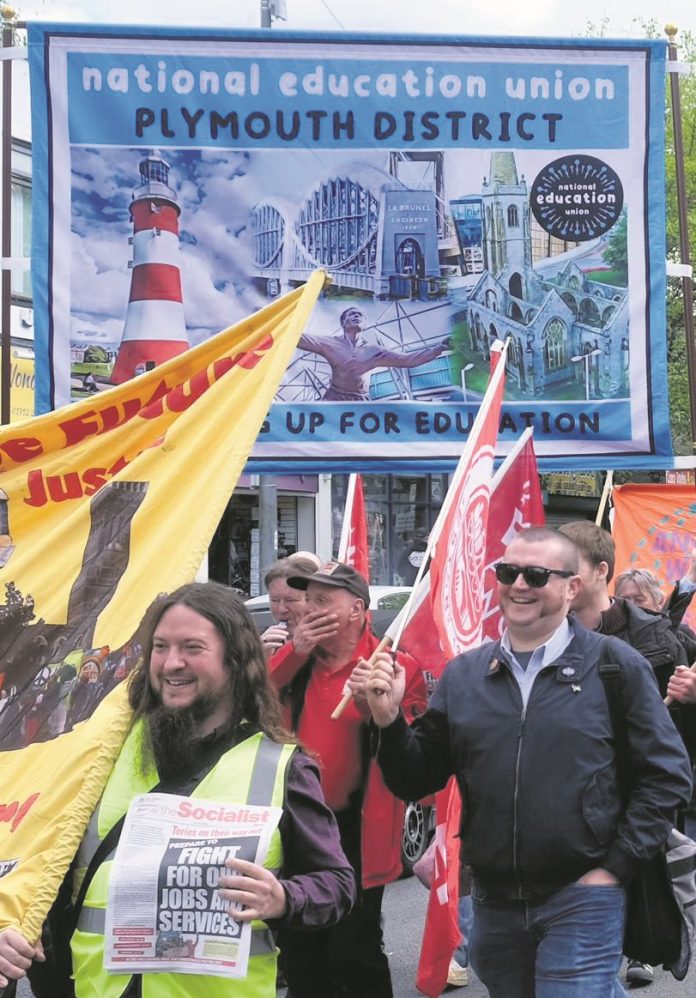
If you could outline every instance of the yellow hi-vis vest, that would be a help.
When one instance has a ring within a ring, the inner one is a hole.
[[[286,771],[295,746],[277,744],[258,733],[226,751],[190,796],[233,804],[261,804],[282,807]],[[246,978],[226,978],[217,976],[167,973],[143,973],[142,978],[142,998],[275,998],[277,950],[272,934],[264,922],[256,919],[252,924],[252,942]],[[113,852],[98,868],[88,889],[71,944],[76,998],[122,998],[132,975],[107,972],[104,967],[104,929],[109,880],[113,857]],[[142,722],[136,722],[126,740],[78,852],[74,883],[74,897],[100,842],[127,810],[134,797],[148,792],[160,782],[155,766],[145,770],[141,748],[144,732]],[[263,866],[274,871],[281,869],[283,859],[280,833],[275,829]]]

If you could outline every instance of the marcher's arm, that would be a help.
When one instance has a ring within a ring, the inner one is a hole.
[[[669,681],[667,687],[667,694],[673,701],[670,705],[670,713],[692,759],[696,756],[696,672],[683,666],[678,666]]]
[[[692,705],[696,704],[696,673],[684,666],[677,666],[668,683],[667,694],[679,703]]]
[[[405,670],[405,688],[401,708],[406,718],[409,723],[425,711],[427,698],[422,670],[416,660],[406,653],[398,653],[397,661]],[[363,718],[369,722],[372,716],[367,699],[368,684],[372,674],[372,666],[364,659],[359,659],[357,664],[351,675],[347,685],[353,695],[353,703]],[[390,653],[384,652],[385,656],[389,657]]]
[[[299,654],[290,640],[272,655],[268,661],[268,669],[271,682],[276,690],[280,690],[290,682],[300,670],[307,660],[307,655]]]
[[[376,724],[380,728],[377,759],[388,787],[394,795],[405,800],[416,800],[442,788],[453,771],[453,763],[450,757],[446,702],[447,698],[447,669],[440,680],[427,711],[409,726],[403,712],[399,710],[406,684],[406,670],[397,663],[390,662],[389,656],[380,656],[372,678],[368,684],[368,701]]]
[[[260,634],[260,637],[267,659],[269,659],[281,648],[287,643],[288,639],[287,625],[273,623]]]
[[[692,550],[687,573],[675,585],[662,609],[667,613],[674,629],[679,626],[696,592],[696,546]]]
[[[350,911],[356,896],[354,872],[343,851],[335,818],[325,802],[321,788],[317,764],[302,752],[296,752],[288,771],[284,812],[280,827],[284,857],[280,880],[286,896],[287,905],[284,915],[272,924],[295,929],[318,929],[334,925]]]
[[[626,715],[630,755],[635,781],[634,788],[613,840],[601,865],[624,883],[629,879],[637,861],[651,857],[663,844],[674,822],[676,810],[688,802],[691,792],[691,768],[687,752],[660,697],[653,671],[648,663],[637,653],[626,647],[621,660],[621,696]]]

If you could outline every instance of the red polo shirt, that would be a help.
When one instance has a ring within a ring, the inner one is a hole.
[[[316,661],[305,694],[304,705],[299,721],[297,734],[301,743],[317,754],[320,763],[322,784],[327,804],[334,811],[345,810],[348,806],[350,794],[360,787],[362,779],[361,750],[361,728],[365,722],[352,699],[339,719],[332,721],[330,715],[342,698],[345,685],[357,662],[357,657],[341,669],[332,672]]]

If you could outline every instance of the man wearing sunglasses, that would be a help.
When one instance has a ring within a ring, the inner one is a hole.
[[[536,527],[516,535],[497,568],[500,607],[507,627],[501,639],[459,656],[448,665],[423,715],[409,728],[399,710],[404,687],[403,670],[382,654],[368,684],[368,703],[381,737],[378,760],[390,790],[404,799],[416,799],[441,789],[454,774],[462,793],[462,861],[471,867],[473,878],[474,926],[470,941],[470,962],[493,998],[616,998],[624,992],[616,979],[622,956],[624,890],[637,861],[656,852],[666,839],[676,809],[688,801],[691,783],[688,756],[672,725],[647,660],[623,643],[588,630],[567,612],[581,585],[576,545],[557,531]],[[638,777],[624,808],[617,778],[608,703],[598,668],[600,660],[619,662],[633,758]]]

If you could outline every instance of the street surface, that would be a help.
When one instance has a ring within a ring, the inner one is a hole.
[[[415,978],[428,893],[413,876],[393,884],[386,888],[384,907],[386,944],[392,971],[395,998],[422,998],[415,986]],[[640,994],[646,998],[692,998],[696,993],[696,953],[686,981],[678,982],[669,974],[658,969],[655,973],[655,981],[651,986],[640,989]],[[470,970],[470,983],[466,988],[450,989],[445,993],[453,998],[458,995],[462,998],[487,998],[488,993]],[[17,990],[21,998],[31,998],[31,991],[24,981]]]

